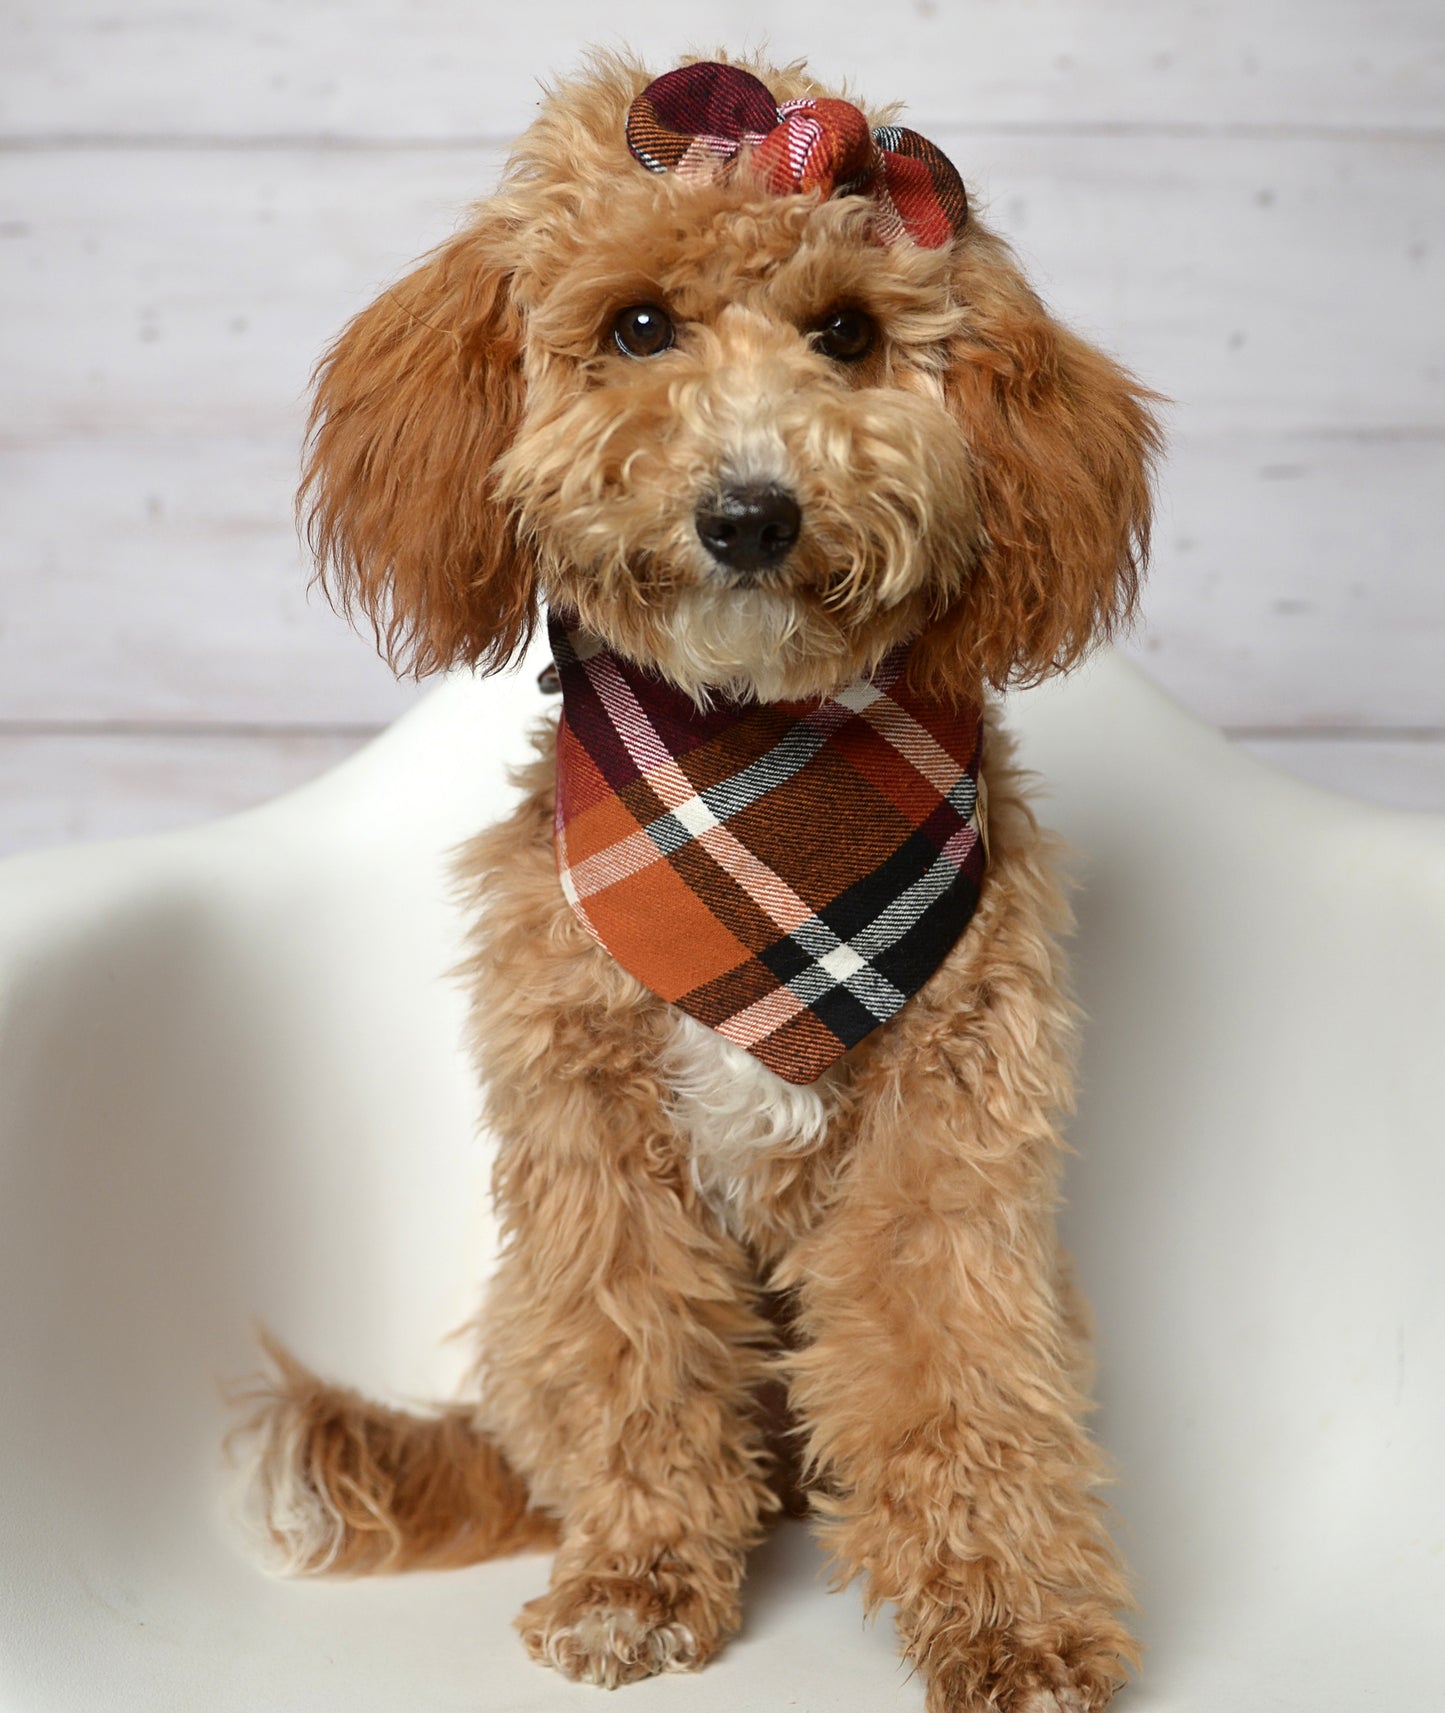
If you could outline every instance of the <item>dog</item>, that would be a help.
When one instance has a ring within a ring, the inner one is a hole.
[[[744,1558],[780,1508],[807,1506],[844,1579],[862,1577],[870,1611],[889,1603],[932,1713],[1101,1709],[1134,1663],[1127,1584],[1096,1493],[1105,1473],[1088,1433],[1086,1322],[1054,1230],[1075,1023],[1060,944],[1070,922],[1052,845],[1032,816],[992,692],[1066,670],[1131,616],[1147,558],[1154,395],[1050,317],[937,148],[815,84],[803,67],[692,60],[658,79],[626,56],[598,56],[548,94],[493,195],[453,238],[352,321],[319,365],[302,503],[323,580],[340,607],[366,614],[399,669],[498,668],[518,658],[547,605],[564,711],[545,726],[514,812],[465,847],[457,869],[477,920],[466,967],[504,1246],[480,1325],[480,1402],[409,1416],[318,1380],[278,1346],[255,1416],[259,1494],[272,1544],[292,1571],[346,1573],[463,1563],[555,1541],[551,1586],[517,1620],[529,1653],[571,1678],[608,1686],[705,1664],[738,1627]]]

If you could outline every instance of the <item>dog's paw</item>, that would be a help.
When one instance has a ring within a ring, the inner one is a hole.
[[[1050,1688],[1041,1686],[1024,1692],[1022,1699],[1015,1699],[1012,1706],[1020,1713],[1089,1713],[1091,1706],[1100,1705],[1086,1700],[1082,1692],[1072,1688]]]
[[[1054,1651],[1027,1645],[1012,1631],[1004,1629],[981,1636],[965,1652],[935,1664],[929,1674],[927,1713],[1101,1713],[1126,1677],[1123,1659],[1133,1657],[1133,1645],[1121,1630],[1115,1644],[1106,1637],[1081,1638]]]
[[[720,1638],[717,1622],[707,1622],[696,1597],[668,1597],[654,1580],[617,1575],[589,1575],[570,1579],[525,1606],[517,1623],[529,1655],[573,1680],[613,1688],[659,1673],[696,1670],[713,1654]]]

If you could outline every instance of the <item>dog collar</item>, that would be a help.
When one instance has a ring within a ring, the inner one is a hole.
[[[907,647],[892,651],[872,675],[818,701],[765,703],[719,698],[705,712],[659,676],[632,664],[554,614],[548,629],[564,702],[558,731],[555,846],[562,891],[583,925],[637,980],[795,1084],[808,1084],[897,1011],[928,980],[966,928],[978,902],[985,861],[977,812],[982,710],[919,697],[906,686]]]
[[[630,151],[648,169],[706,182],[725,176],[746,144],[755,170],[772,193],[864,194],[877,203],[872,236],[886,246],[907,238],[925,248],[942,248],[962,231],[967,221],[967,197],[959,174],[943,153],[919,134],[897,126],[870,130],[863,113],[849,102],[827,98],[793,100],[779,106],[762,81],[737,66],[702,61],[679,68],[653,81],[635,98],[628,112],[626,135]]]

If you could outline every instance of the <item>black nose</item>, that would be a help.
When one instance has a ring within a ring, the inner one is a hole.
[[[727,568],[742,572],[754,572],[774,567],[783,560],[799,538],[802,511],[790,493],[777,487],[734,486],[700,505],[695,515],[696,533],[713,558]]]

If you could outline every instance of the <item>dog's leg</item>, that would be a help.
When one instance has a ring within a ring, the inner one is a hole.
[[[657,1068],[672,1027],[667,1008],[620,969],[584,931],[559,892],[552,846],[550,746],[526,779],[533,787],[509,821],[478,838],[463,854],[457,872],[487,905],[473,942],[475,1055],[499,1152],[493,1187],[505,1245],[480,1323],[483,1422],[540,1509],[559,1519],[561,1540],[548,1593],[528,1604],[518,1623],[530,1653],[574,1678],[609,1686],[703,1664],[737,1626],[744,1555],[775,1506],[756,1398],[776,1336],[759,1309],[754,1273],[740,1245],[718,1227],[693,1190]]]
[[[697,1217],[677,1181],[676,1154],[657,1098],[644,1084],[561,1078],[535,1096],[528,1133],[508,1139],[497,1195],[510,1232],[507,1253],[484,1313],[484,1413],[499,1440],[531,1480],[534,1500],[561,1518],[561,1540],[548,1593],[528,1604],[518,1624],[530,1653],[574,1678],[612,1686],[661,1671],[696,1668],[737,1628],[743,1558],[769,1506],[763,1440],[753,1401],[767,1333],[754,1304],[741,1251]]]
[[[830,1544],[847,1573],[867,1573],[869,1603],[897,1602],[904,1645],[929,1682],[929,1713],[1039,1713],[1104,1707],[1134,1651],[1115,1614],[1127,1594],[1091,1490],[1100,1476],[1099,1461],[1080,1423],[1085,1406],[1070,1377],[1077,1366],[1055,1285],[1046,1215],[1018,1203],[1019,1163],[982,1111],[968,1111],[955,1086],[952,1098],[926,1095],[903,1119],[867,1125],[844,1199],[787,1269],[799,1292],[805,1347],[795,1359],[794,1400],[829,1497],[820,1503]],[[942,1176],[953,1123],[974,1121],[989,1153]],[[922,1167],[930,1183],[926,1197],[909,1199]]]
[[[794,1398],[823,1487],[824,1530],[845,1574],[865,1574],[870,1603],[895,1602],[905,1649],[927,1679],[929,1713],[1092,1713],[1108,1701],[1136,1652],[1117,1615],[1128,1594],[1093,1491],[1103,1471],[1082,1423],[1080,1324],[1053,1236],[1058,1112],[1069,1100],[1070,1021],[1052,936],[1064,909],[1034,853],[1029,821],[1007,800],[991,822],[995,848],[985,897],[968,938],[859,1072],[858,1130],[848,1170],[828,1215],[785,1262],[780,1279],[798,1293],[803,1347],[794,1359]]]

